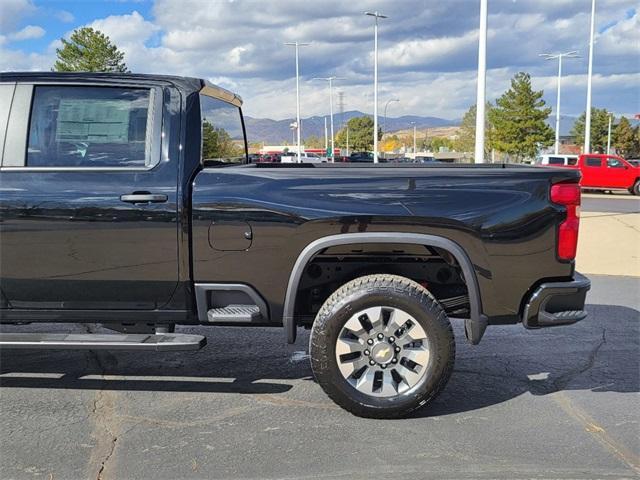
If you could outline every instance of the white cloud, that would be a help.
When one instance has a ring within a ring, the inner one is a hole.
[[[64,23],[69,23],[74,22],[75,18],[73,14],[69,12],[64,10],[61,10],[55,13],[55,17],[59,20]]]
[[[44,36],[46,32],[41,26],[28,25],[22,29],[7,36],[9,39],[15,41],[21,41],[40,38]]]
[[[2,0],[0,3],[0,33],[6,34],[14,30],[21,20],[25,17],[35,12],[36,8],[30,0]]]

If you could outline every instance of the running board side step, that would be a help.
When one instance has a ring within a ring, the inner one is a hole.
[[[124,350],[147,351],[174,351],[197,350],[206,345],[206,337],[198,335],[178,334],[61,334],[39,333],[0,333],[0,349],[42,349],[71,350],[75,349],[88,350]]]

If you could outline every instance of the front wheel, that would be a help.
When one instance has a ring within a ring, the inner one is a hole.
[[[329,297],[318,313],[311,333],[310,350],[312,368],[317,381],[332,400],[355,415],[374,418],[392,418],[404,416],[432,400],[445,386],[452,372],[455,355],[455,343],[452,329],[444,310],[425,288],[413,281],[400,276],[379,274],[360,277],[344,285]]]

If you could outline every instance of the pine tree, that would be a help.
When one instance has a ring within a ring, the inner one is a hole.
[[[89,27],[85,27],[74,30],[69,40],[62,38],[62,48],[56,49],[57,58],[52,70],[62,72],[116,72],[125,73],[129,72],[124,61],[124,54],[110,41],[109,37],[99,31]]]
[[[613,144],[617,152],[624,157],[629,158],[640,156],[640,139],[638,136],[639,127],[633,128],[627,118],[622,116],[613,134]]]
[[[458,133],[458,137],[454,143],[454,147],[461,152],[473,152],[475,148],[476,111],[476,105],[472,105],[464,115],[462,119]],[[491,150],[491,139],[493,132],[492,126],[487,117],[485,120],[485,143],[484,150],[486,156]],[[486,111],[490,112],[493,107],[488,101],[486,107]]]
[[[496,105],[488,113],[489,122],[493,125],[492,143],[496,150],[515,156],[518,160],[535,157],[540,148],[552,145],[554,141],[554,131],[545,123],[552,109],[547,107],[543,99],[543,91],[533,91],[529,74],[520,71],[511,81],[511,88],[496,100]]]
[[[609,112],[605,109],[599,109],[592,106],[591,113],[591,135],[590,139],[591,147],[591,152],[606,152],[608,134]],[[584,111],[574,124],[571,133],[575,137],[577,145],[583,145],[585,137],[585,128],[586,116]]]

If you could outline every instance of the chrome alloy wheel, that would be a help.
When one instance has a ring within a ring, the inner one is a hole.
[[[402,394],[414,387],[426,374],[429,366],[430,354],[428,339],[424,330],[414,317],[402,310],[394,307],[378,306],[360,311],[350,317],[341,330],[336,343],[336,360],[341,373],[346,380],[359,391],[364,394],[377,397],[390,397]]]

